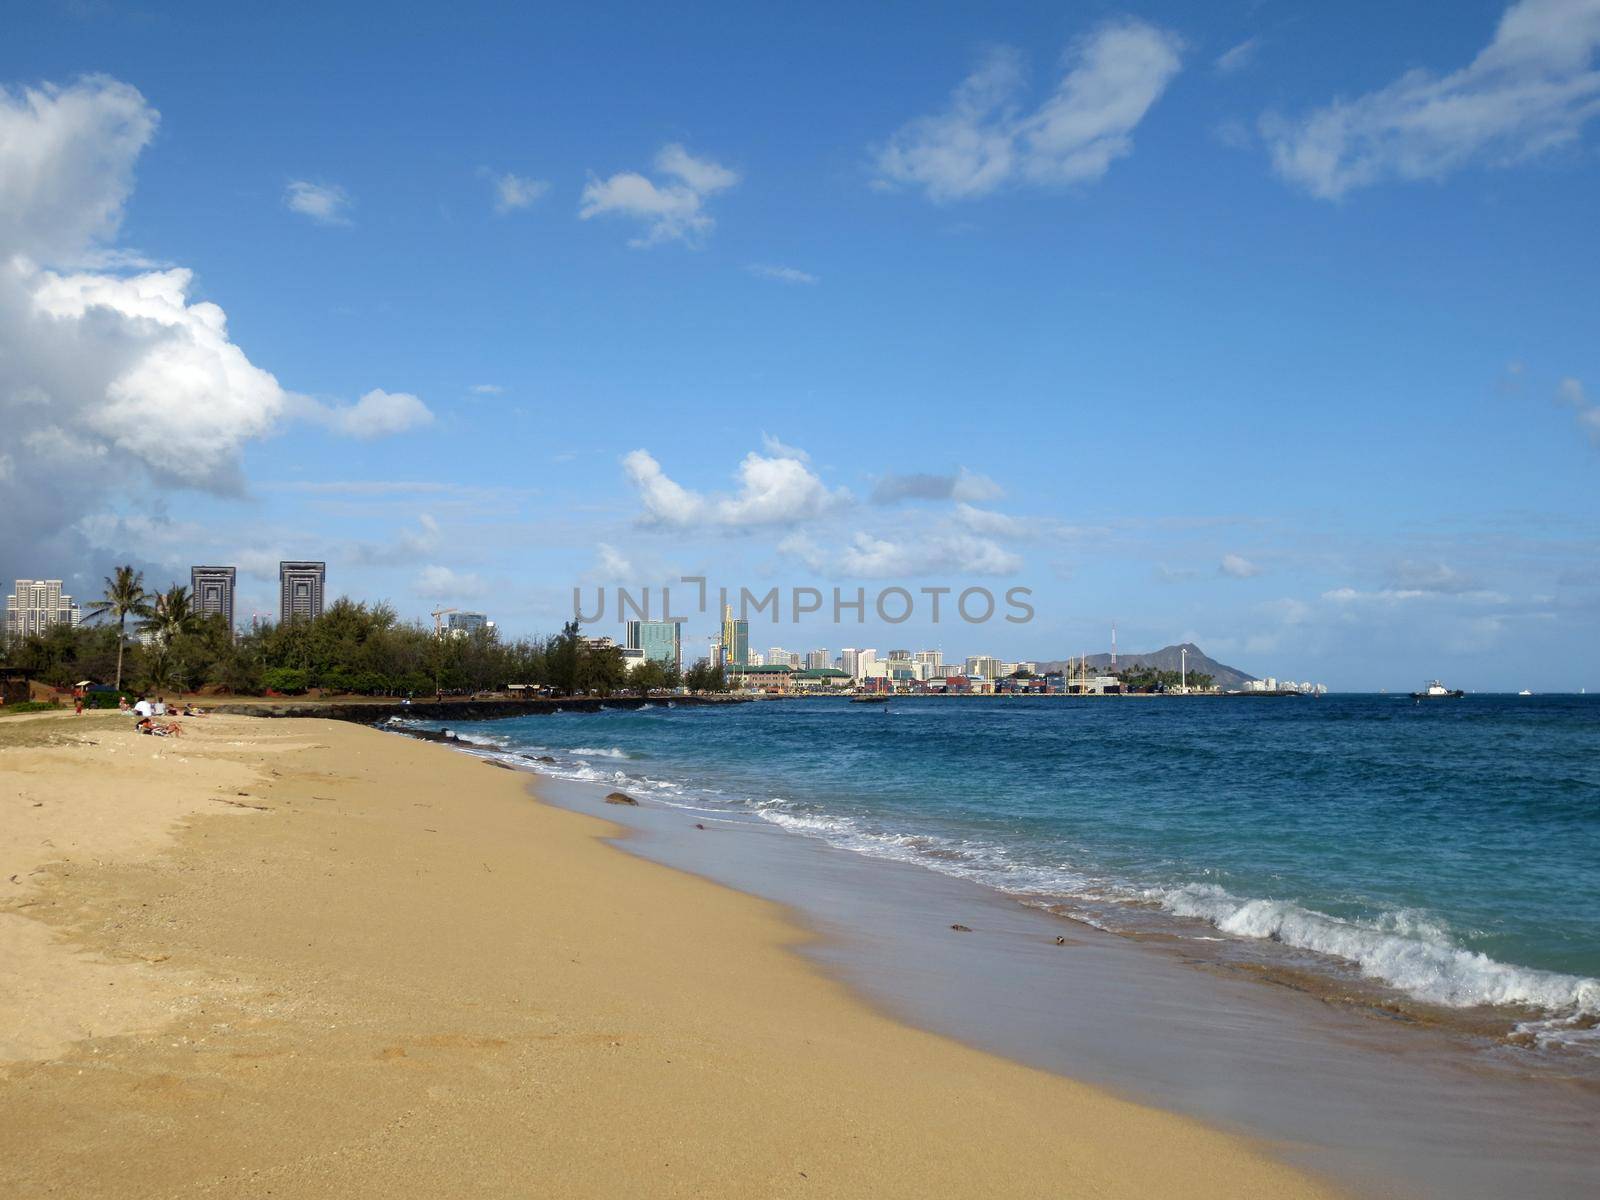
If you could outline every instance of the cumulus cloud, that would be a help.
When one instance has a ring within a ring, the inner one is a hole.
[[[428,565],[423,567],[413,584],[413,590],[422,598],[434,601],[472,599],[482,595],[488,590],[485,582],[478,574],[457,571],[442,565]]]
[[[307,416],[339,434],[365,440],[406,432],[432,423],[435,415],[417,396],[407,393],[390,393],[380,389],[373,389],[360,397],[356,403],[349,405],[329,405],[303,399],[300,408]]]
[[[106,508],[104,497],[135,498],[150,487],[235,492],[241,488],[241,449],[301,408],[301,402],[230,339],[225,312],[217,304],[192,297],[192,273],[180,268],[132,272],[106,269],[129,260],[114,245],[138,154],[158,124],[158,115],[134,88],[101,76],[66,85],[0,93],[0,428],[5,430],[4,469],[0,471],[0,561],[50,559],[27,569],[66,572],[58,562],[85,549],[87,531],[108,529],[82,523]],[[417,418],[416,404],[384,397],[356,404],[348,416],[349,432],[368,432]]]
[[[1262,568],[1241,555],[1230,553],[1224,555],[1219,565],[1218,572],[1227,577],[1235,579],[1247,579],[1261,574]]]
[[[624,581],[634,576],[634,567],[631,561],[613,546],[600,541],[596,544],[597,556],[597,564],[594,573],[606,580]]]
[[[645,232],[629,241],[632,247],[646,247],[677,240],[691,246],[701,245],[716,223],[703,207],[707,198],[738,183],[739,174],[709,159],[695,158],[680,143],[663,146],[655,160],[655,169],[663,179],[658,182],[636,172],[619,172],[604,180],[591,176],[580,197],[579,218],[585,220],[604,215],[620,216],[644,223]]]
[[[1104,175],[1113,161],[1132,152],[1132,133],[1180,69],[1180,41],[1175,35],[1139,20],[1109,22],[1074,43],[1065,55],[1065,70],[1053,93],[1031,110],[1022,106],[1027,86],[1021,56],[1012,49],[994,50],[956,90],[945,112],[914,120],[900,129],[876,155],[876,181],[879,186],[918,186],[935,202],[977,197],[1014,183],[1059,186],[1091,182]]]
[[[735,474],[739,489],[733,494],[705,495],[686,488],[669,478],[653,456],[641,448],[623,457],[624,470],[638,491],[643,508],[641,524],[683,528],[698,526],[732,529],[790,525],[828,514],[851,502],[848,489],[830,490],[802,459],[778,455],[746,454]]]
[[[792,267],[764,264],[750,264],[746,269],[753,275],[787,284],[814,285],[820,281],[816,275]]]
[[[495,212],[499,215],[506,215],[512,212],[529,207],[549,191],[551,185],[546,181],[522,177],[509,173],[497,173],[485,170],[484,175],[490,180],[493,192]]]
[[[879,478],[871,494],[871,501],[876,504],[893,504],[906,500],[952,500],[968,502],[980,502],[995,499],[1002,493],[999,485],[987,476],[970,470],[963,466],[951,474],[914,473],[904,474],[889,473]]]
[[[1388,180],[1438,179],[1469,164],[1506,167],[1578,141],[1586,123],[1600,113],[1600,75],[1593,62],[1600,39],[1600,0],[1521,0],[1504,12],[1492,40],[1467,66],[1445,75],[1419,68],[1409,71],[1387,86],[1352,99],[1340,98],[1297,119],[1270,115],[1261,124],[1277,173],[1321,199],[1338,199],[1355,189]]]
[[[975,533],[1012,538],[1029,536],[1033,531],[1028,522],[1016,517],[996,511],[977,507],[964,502],[957,505],[956,516],[959,523]]]
[[[784,443],[776,436],[763,432],[761,436],[764,450],[769,454],[776,457],[797,459],[802,462],[810,462],[810,455],[802,449]]]
[[[125,202],[132,191],[134,163],[155,132],[160,118],[134,87],[103,76],[89,76],[65,88],[51,84],[16,91],[0,88],[0,253],[26,255],[36,261],[57,265],[80,265],[119,230]]]
[[[345,225],[350,223],[348,211],[352,204],[349,194],[339,185],[313,183],[301,179],[289,183],[285,188],[284,203],[290,210],[306,216],[322,224],[335,225]]]
[[[965,575],[1009,575],[1021,570],[1022,558],[987,538],[961,533],[936,533],[905,539],[883,538],[860,531],[839,557],[839,568],[846,574],[871,578],[907,577],[938,573]]]

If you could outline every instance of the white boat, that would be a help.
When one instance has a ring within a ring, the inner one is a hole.
[[[1534,694],[1528,689],[1524,689],[1518,692],[1518,696],[1525,697],[1529,697]]]
[[[1459,689],[1447,689],[1439,680],[1430,680],[1425,690],[1411,693],[1411,697],[1416,700],[1427,699],[1454,698],[1460,698],[1464,696],[1464,691]]]

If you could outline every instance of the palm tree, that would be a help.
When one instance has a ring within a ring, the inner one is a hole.
[[[153,608],[142,628],[148,632],[152,632],[163,644],[170,645],[176,636],[192,631],[199,619],[198,614],[194,612],[189,589],[175,584],[164,593],[155,596]]]
[[[136,572],[130,564],[115,568],[113,576],[105,578],[105,595],[90,605],[89,614],[92,619],[104,616],[115,616],[118,622],[117,666],[115,688],[120,691],[122,675],[126,620],[130,616],[145,618],[151,616],[150,595],[144,590],[142,572]]]

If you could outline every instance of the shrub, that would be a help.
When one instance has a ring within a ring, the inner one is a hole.
[[[267,669],[262,675],[262,686],[268,690],[290,695],[303,694],[308,688],[310,681],[308,671],[298,668],[284,668],[280,667]]]

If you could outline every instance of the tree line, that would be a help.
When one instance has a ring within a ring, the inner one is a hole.
[[[145,691],[302,694],[313,689],[373,696],[460,694],[502,690],[513,683],[542,687],[563,695],[686,687],[702,691],[727,690],[722,671],[702,663],[685,672],[651,661],[629,672],[619,647],[592,647],[575,620],[551,637],[502,640],[492,628],[440,635],[424,622],[402,622],[391,605],[336,599],[318,617],[254,626],[236,636],[221,616],[195,613],[189,589],[177,584],[163,592],[146,591],[141,573],[121,566],[105,582],[105,595],[88,606],[89,621],[77,627],[59,624],[5,646],[0,661],[32,672],[40,681],[63,688],[85,679]]]

